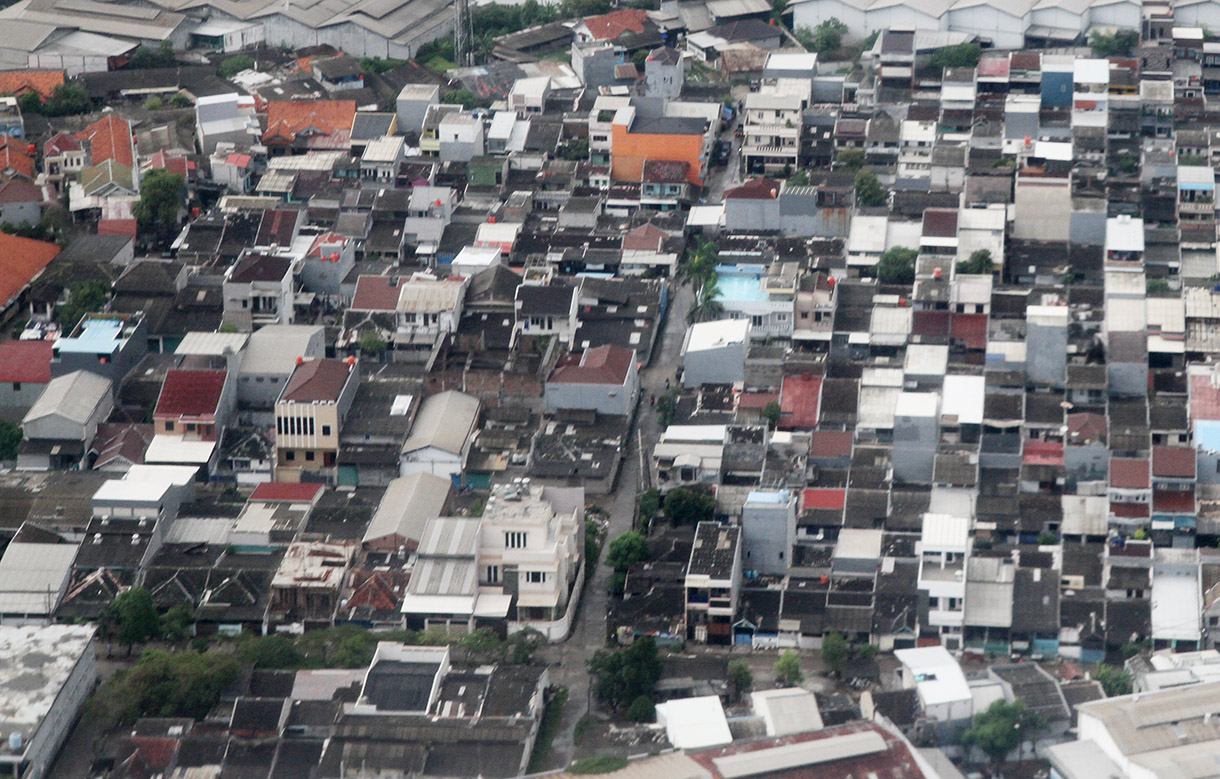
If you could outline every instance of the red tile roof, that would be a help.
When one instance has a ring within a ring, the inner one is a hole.
[[[130,168],[134,166],[134,155],[131,126],[127,121],[112,114],[108,114],[76,134],[78,140],[89,141],[90,145],[91,164],[96,165],[111,159]]]
[[[53,353],[53,342],[44,340],[32,341],[9,340],[0,343],[0,383],[19,383],[42,384],[49,383],[51,379],[51,370],[50,366]]]
[[[1102,440],[1106,433],[1106,418],[1100,414],[1085,412],[1068,414],[1067,419],[1070,443],[1075,444],[1085,444]]]
[[[17,175],[30,179],[34,178],[34,161],[26,152],[27,145],[22,144],[8,136],[0,136],[0,174]]]
[[[203,419],[214,418],[220,404],[227,378],[227,372],[223,370],[199,370],[171,369],[166,374],[154,413],[154,418],[198,418]]]
[[[306,403],[311,402],[337,402],[353,367],[346,361],[338,360],[314,359],[297,365],[281,396],[281,400]]]
[[[620,385],[626,382],[635,358],[635,351],[614,345],[604,345],[583,351],[580,355],[569,355],[555,370],[549,379],[549,383],[575,384]]]
[[[1110,512],[1115,516],[1121,518],[1147,518],[1150,514],[1150,507],[1145,503],[1115,502],[1111,502],[1110,507]]]
[[[984,314],[953,314],[951,319],[950,334],[953,339],[964,341],[967,348],[972,349],[982,349],[986,348],[988,332],[988,316]]]
[[[64,71],[14,71],[12,72],[0,72],[0,95],[7,96],[20,96],[32,92],[36,93],[45,101],[51,97],[56,87],[64,84],[65,76]]]
[[[1191,375],[1190,380],[1190,397],[1189,410],[1192,420],[1220,420],[1220,382],[1213,383],[1212,375]]]
[[[99,424],[91,451],[98,453],[93,467],[100,468],[109,463],[122,460],[130,464],[142,464],[148,447],[154,435],[154,424],[113,424]]]
[[[951,322],[951,316],[949,312],[921,311],[916,310],[912,315],[912,335],[926,337],[946,337],[950,334]]]
[[[630,9],[621,9],[603,15],[586,18],[583,22],[595,40],[613,40],[628,32],[640,33],[644,31],[648,16],[644,10]]]
[[[928,208],[924,213],[922,227],[922,236],[927,237],[957,237],[958,213],[956,209],[938,209]]]
[[[1154,476],[1160,477],[1193,479],[1196,475],[1196,454],[1193,448],[1181,446],[1154,446],[1152,453],[1152,472]]]
[[[4,309],[59,253],[61,248],[54,244],[0,233],[0,310]]]
[[[266,482],[258,485],[250,497],[250,501],[277,502],[306,502],[311,503],[323,492],[324,488],[322,484],[272,482]]]
[[[629,250],[658,251],[668,234],[650,222],[628,232],[623,239],[623,250]]]
[[[82,149],[81,143],[72,135],[68,133],[62,132],[57,134],[49,140],[43,144],[43,152],[44,156],[56,156],[67,151],[78,151]]]
[[[789,376],[784,378],[781,390],[781,414],[778,426],[783,429],[805,429],[817,426],[822,378],[812,376]]]
[[[356,112],[356,100],[313,100],[309,101],[271,101],[267,108],[267,129],[263,136],[264,142],[276,139],[291,143],[299,133],[312,129],[325,135],[332,135],[339,131],[350,132]]]
[[[45,200],[43,190],[27,181],[20,179],[14,179],[0,184],[0,203],[40,203]]]
[[[642,183],[686,183],[690,166],[690,162],[659,160],[646,160],[642,169]]]
[[[1147,489],[1150,485],[1150,471],[1148,459],[1112,458],[1110,462],[1110,486],[1125,489]]]
[[[359,276],[350,309],[358,311],[396,311],[401,289],[396,277],[386,276]]]
[[[848,431],[832,431],[823,430],[811,432],[811,457],[817,459],[827,459],[847,457],[851,456],[853,441],[853,434]]]
[[[820,488],[806,488],[802,494],[801,506],[802,510],[820,509],[831,510],[840,510],[845,507],[846,489]]]
[[[768,392],[743,392],[738,397],[738,409],[764,409],[769,403],[778,401],[779,397],[778,393]]]
[[[98,221],[97,230],[97,234],[102,235],[123,236],[133,238],[137,238],[138,228],[138,222],[134,219],[104,219]]]
[[[772,199],[777,197],[780,187],[778,181],[765,177],[757,177],[733,189],[727,190],[724,194],[724,199]]]
[[[269,246],[274,243],[283,246],[291,244],[300,212],[294,209],[269,209],[264,211],[256,240],[256,245],[263,246]]]

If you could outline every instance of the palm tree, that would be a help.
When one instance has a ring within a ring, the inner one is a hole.
[[[719,298],[721,294],[717,279],[714,275],[706,279],[696,291],[695,301],[688,312],[688,322],[692,323],[715,320],[721,317],[724,313],[724,307]]]
[[[679,283],[688,283],[698,291],[705,284],[707,280],[715,277],[718,260],[718,245],[713,242],[705,242],[691,251],[687,260],[678,267],[675,278]]]

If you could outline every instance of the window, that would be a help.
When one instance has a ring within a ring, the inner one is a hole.
[[[321,429],[323,436],[327,436],[331,435],[331,427],[328,425],[323,425]]]
[[[14,382],[12,385],[12,389],[15,393],[21,391],[22,385],[18,382]]]
[[[197,426],[193,423],[186,423],[185,428],[187,432],[195,432]]]
[[[165,431],[170,432],[174,431],[174,421],[166,421],[165,425],[167,430]]]
[[[314,461],[315,457],[315,452],[311,451],[307,451],[305,454],[305,459],[308,461]]]
[[[538,571],[528,571],[526,574],[526,581],[530,583],[545,583],[547,576],[546,572]]]
[[[291,450],[288,450],[285,456],[287,461],[295,461],[295,452]]]
[[[489,565],[486,569],[486,579],[488,583],[495,584],[500,583],[500,573],[498,565]]]
[[[526,547],[526,533],[519,531],[513,531],[509,532],[505,532],[505,547],[511,549],[517,549]]]

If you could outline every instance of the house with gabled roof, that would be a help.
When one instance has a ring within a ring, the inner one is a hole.
[[[267,127],[261,139],[271,155],[303,152],[312,148],[341,149],[350,147],[350,135],[356,111],[356,100],[314,100],[310,101],[271,101],[267,107]]]

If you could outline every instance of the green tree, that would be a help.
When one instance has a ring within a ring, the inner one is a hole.
[[[715,498],[710,490],[700,487],[680,487],[670,491],[664,498],[664,507],[667,518],[674,525],[692,525],[704,521],[710,521],[714,518],[716,503]]]
[[[45,106],[41,96],[36,92],[31,91],[21,95],[18,99],[18,107],[23,115],[44,113]]]
[[[160,236],[178,223],[185,196],[185,181],[182,175],[173,173],[165,169],[152,169],[144,176],[141,183],[140,199],[133,208],[133,213],[141,228],[154,231]]]
[[[644,527],[648,526],[661,508],[661,497],[659,491],[654,488],[648,490],[641,494],[639,502],[639,509],[640,525]]]
[[[589,144],[587,139],[575,139],[568,143],[563,149],[563,158],[568,161],[578,162],[587,161],[589,157]]]
[[[263,636],[243,635],[237,645],[235,655],[245,665],[258,669],[292,670],[300,668],[304,665],[304,656],[297,648],[291,638],[280,634]]]
[[[597,699],[618,710],[631,705],[640,695],[651,699],[664,668],[658,654],[655,642],[651,636],[638,637],[629,647],[618,650],[600,650],[594,654],[589,663],[590,672],[593,677],[593,692]]]
[[[1137,31],[1132,29],[1120,29],[1112,35],[1095,32],[1090,37],[1089,44],[1095,56],[1100,57],[1130,56],[1139,43],[1139,35]]]
[[[862,169],[856,173],[854,184],[857,204],[862,207],[880,207],[886,205],[888,201],[888,192],[880,183],[873,171]]]
[[[235,656],[218,652],[201,653],[191,652],[171,653],[159,650],[151,650],[144,653],[134,666],[116,673],[103,684],[88,703],[87,714],[105,731],[121,724],[129,724],[141,717],[189,717],[197,719],[205,717],[221,696],[240,677],[241,665]]]
[[[1132,676],[1125,668],[1111,665],[1099,665],[1096,670],[1095,677],[1102,687],[1107,697],[1115,697],[1130,694],[1132,690]]]
[[[679,264],[675,274],[675,280],[681,283],[688,284],[698,291],[709,281],[717,277],[718,256],[719,246],[714,242],[709,241],[698,245],[689,251],[685,260]]]
[[[143,102],[142,107],[146,110],[153,111],[162,109],[164,107],[164,103],[161,97],[154,95],[148,98]]]
[[[800,656],[793,650],[785,650],[774,664],[774,671],[777,685],[781,687],[794,687],[799,685],[805,680],[800,664]]]
[[[640,695],[631,702],[625,713],[626,718],[631,721],[639,723],[650,723],[655,721],[655,706],[652,700],[646,695]]]
[[[402,65],[404,61],[393,59],[384,59],[380,57],[367,57],[359,59],[359,65],[364,72],[379,73],[384,73]]]
[[[75,83],[63,83],[55,87],[50,98],[43,107],[42,113],[48,116],[54,117],[76,115],[87,113],[92,110],[92,103],[84,87]]]
[[[840,674],[850,655],[850,647],[846,639],[841,633],[831,632],[824,635],[820,652],[822,660],[836,677]]]
[[[1164,279],[1149,279],[1146,283],[1146,292],[1150,295],[1163,295],[1171,292],[1171,287],[1168,281]]]
[[[221,78],[226,79],[230,79],[242,72],[254,68],[255,64],[253,57],[245,54],[239,54],[224,59],[220,64],[217,71],[217,75]]]
[[[457,104],[468,110],[474,108],[477,104],[477,97],[471,90],[463,88],[448,91],[444,94],[442,102],[448,104]]]
[[[791,186],[805,186],[809,184],[809,177],[807,172],[804,169],[796,171],[787,177],[787,184]]]
[[[981,274],[985,275],[993,273],[994,269],[994,264],[992,256],[989,250],[985,249],[979,249],[972,252],[969,258],[956,264],[956,272],[959,274]]]
[[[734,701],[738,700],[753,688],[753,675],[747,662],[741,658],[732,660],[728,663],[726,677],[730,687],[731,696]]]
[[[834,167],[838,169],[842,169],[850,171],[858,171],[863,167],[866,161],[866,156],[863,150],[852,148],[839,151],[835,156]]]
[[[388,350],[388,342],[383,338],[374,330],[366,330],[361,336],[359,340],[359,346],[362,352],[367,355],[375,358],[379,358]]]
[[[73,283],[69,288],[68,301],[57,308],[56,318],[64,332],[72,332],[85,314],[98,312],[110,298],[110,288],[102,282],[95,280]]]
[[[159,619],[159,632],[163,639],[172,642],[180,642],[189,637],[191,626],[194,622],[193,612],[184,605],[176,605],[167,610]]]
[[[461,637],[457,645],[466,652],[468,658],[480,664],[488,664],[496,662],[503,657],[506,652],[505,642],[491,628],[483,627]]]
[[[173,108],[187,108],[192,107],[193,103],[190,97],[185,92],[179,91],[172,96],[168,101],[169,106]]]
[[[17,423],[0,420],[0,461],[10,462],[16,459],[19,446],[23,437],[23,431],[21,425]]]
[[[876,268],[877,276],[883,284],[910,284],[914,281],[915,271],[915,262],[918,256],[918,251],[904,247],[893,247],[882,254]]]
[[[111,612],[111,620],[116,625],[118,641],[127,646],[129,656],[135,643],[143,644],[159,635],[161,622],[150,593],[142,587],[135,587],[124,591],[114,598],[109,608]]]
[[[761,412],[763,417],[769,423],[771,427],[775,427],[778,423],[782,413],[782,409],[780,405],[777,401],[769,401]]]
[[[812,32],[812,38],[813,50],[821,54],[827,54],[838,50],[842,44],[843,37],[848,33],[848,26],[836,18],[832,17],[820,23]]]
[[[521,665],[530,663],[536,651],[547,643],[546,637],[538,630],[526,627],[509,635],[506,641],[507,651],[506,659],[509,663]]]
[[[1028,711],[1023,701],[1008,702],[1004,700],[996,700],[982,713],[975,715],[972,726],[961,734],[961,744],[967,747],[976,747],[986,754],[994,766],[1002,763],[1010,752],[1045,726],[1045,720],[1037,713]]]
[[[627,531],[610,542],[605,559],[606,564],[617,571],[624,572],[628,571],[631,566],[648,561],[652,556],[644,536],[637,531]]]
[[[172,67],[177,64],[176,57],[168,40],[164,41],[159,47],[153,48],[143,45],[136,47],[125,68],[134,70],[139,69],[161,68]]]
[[[981,52],[981,46],[973,43],[964,43],[940,48],[933,52],[929,60],[931,66],[936,69],[941,70],[948,68],[974,68],[978,63]]]
[[[713,276],[704,280],[701,286],[696,289],[695,300],[688,311],[687,318],[689,323],[717,320],[724,315],[724,305],[720,302],[721,292],[717,277]]]

